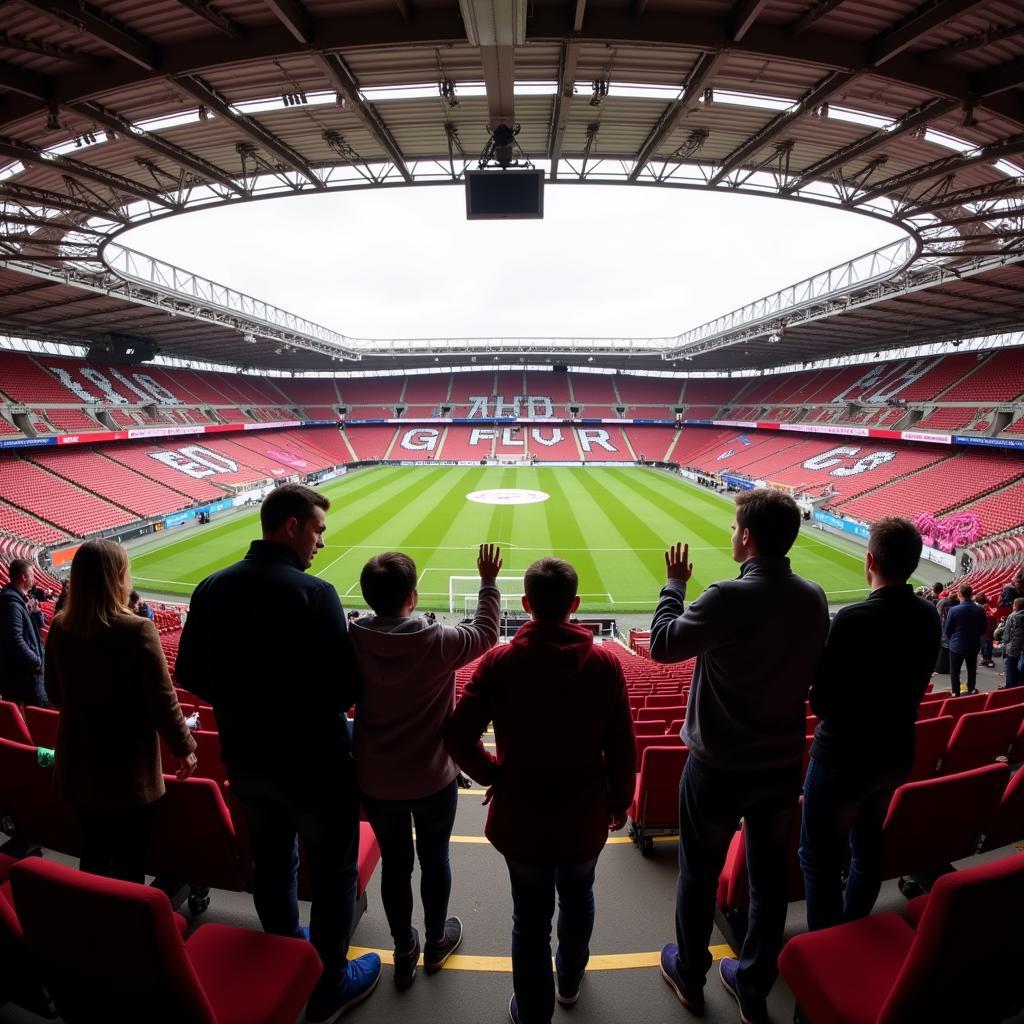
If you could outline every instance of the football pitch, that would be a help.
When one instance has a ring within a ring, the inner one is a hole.
[[[501,467],[378,467],[348,474],[323,488],[331,502],[325,544],[309,571],[334,583],[345,605],[363,606],[357,580],[365,559],[382,550],[403,550],[416,560],[421,608],[448,610],[451,576],[474,576],[476,546],[483,541],[501,544],[505,577],[518,577],[538,557],[551,554],[570,560],[579,572],[582,609],[589,611],[645,612],[653,609],[665,578],[663,550],[675,540],[689,542],[694,571],[688,594],[691,600],[710,582],[737,575],[730,548],[731,501],[656,470],[635,468]],[[133,550],[132,571],[136,587],[152,593],[186,595],[207,575],[243,556],[251,539],[259,536],[258,513],[254,510],[205,526],[189,525]],[[860,549],[805,526],[791,555],[795,570],[821,584],[834,604],[854,601],[867,594]],[[508,594],[521,593],[521,582],[510,580],[502,586]],[[483,502],[466,497],[484,490]],[[460,592],[476,587],[457,583]]]

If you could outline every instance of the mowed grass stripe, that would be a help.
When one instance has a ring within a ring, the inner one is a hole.
[[[583,594],[603,594],[610,591],[593,555],[586,548],[607,546],[591,531],[588,524],[586,534],[575,513],[584,509],[568,499],[567,488],[575,492],[573,476],[551,469],[541,470],[542,490],[550,494],[550,499],[543,503],[551,546],[550,554],[564,559],[574,564],[579,580],[579,592]],[[588,607],[597,602],[587,601]]]

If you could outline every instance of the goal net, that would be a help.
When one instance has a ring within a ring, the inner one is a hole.
[[[480,576],[449,576],[449,612],[462,614],[469,617],[475,614],[478,603],[477,599],[480,585]],[[497,585],[501,593],[501,612],[517,611],[521,610],[521,599],[524,593],[522,577],[511,577],[506,576],[497,578]]]

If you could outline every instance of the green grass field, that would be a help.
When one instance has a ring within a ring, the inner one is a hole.
[[[324,544],[310,571],[333,582],[346,605],[362,605],[357,576],[367,557],[382,550],[399,549],[413,556],[420,571],[421,608],[448,609],[450,575],[473,576],[478,542],[500,543],[505,563],[502,576],[518,576],[535,558],[551,553],[573,562],[579,574],[583,609],[590,611],[644,612],[653,608],[664,579],[663,549],[674,540],[688,541],[694,566],[691,600],[710,582],[737,575],[730,551],[731,506],[723,498],[654,470],[631,468],[382,467],[353,473],[324,487],[332,502]],[[135,550],[131,562],[137,587],[153,593],[187,595],[207,574],[243,556],[250,540],[260,534],[255,510],[205,527],[190,525]],[[855,600],[866,594],[860,551],[814,530],[803,529],[792,556],[795,570],[821,583],[834,604]],[[547,492],[549,501],[505,507],[468,502],[467,493],[490,488],[521,488]]]

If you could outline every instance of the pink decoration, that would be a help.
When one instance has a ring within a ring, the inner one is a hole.
[[[972,543],[980,538],[982,530],[979,518],[972,514],[957,514],[938,519],[931,513],[924,513],[915,518],[915,524],[920,531],[925,545],[947,552],[951,552],[958,548]]]

